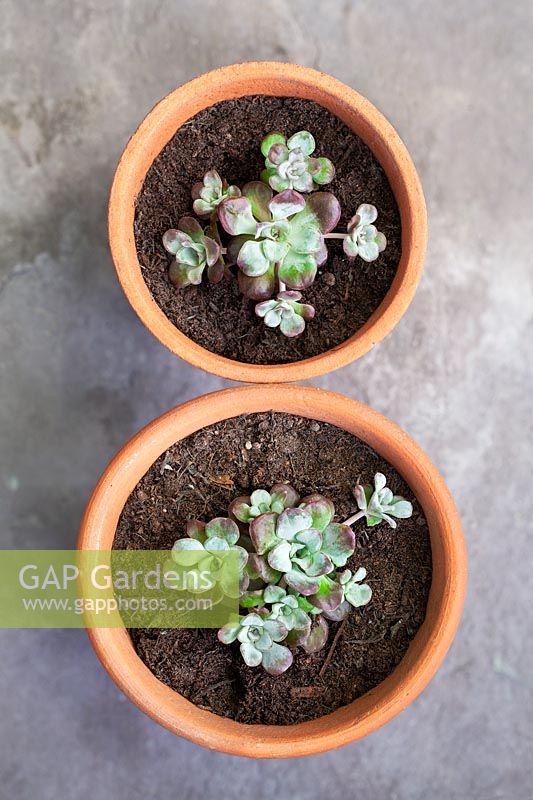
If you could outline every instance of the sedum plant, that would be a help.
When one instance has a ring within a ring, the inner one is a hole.
[[[379,472],[374,475],[374,486],[357,484],[353,492],[359,508],[359,512],[349,519],[349,524],[364,516],[369,527],[374,526],[385,520],[391,528],[396,528],[397,524],[394,518],[402,519],[411,517],[413,510],[412,504],[400,496],[396,496],[386,485],[386,477]]]
[[[219,630],[218,639],[225,644],[238,643],[244,662],[251,667],[261,666],[272,676],[280,675],[292,665],[294,652],[300,647],[308,654],[318,652],[327,642],[330,622],[338,622],[347,617],[353,608],[363,607],[371,601],[372,590],[365,580],[367,572],[361,565],[353,571],[347,564],[355,553],[356,535],[351,525],[364,518],[368,527],[377,524],[379,500],[381,517],[387,521],[393,507],[397,518],[411,516],[411,504],[386,489],[386,478],[379,472],[375,477],[374,487],[357,486],[354,492],[360,511],[343,522],[336,521],[334,503],[327,497],[316,493],[302,498],[289,484],[276,484],[270,490],[256,489],[248,496],[237,497],[229,504],[228,517],[218,517],[207,523],[192,519],[186,526],[186,536],[176,542],[172,552],[182,558],[187,551],[204,552],[206,559],[216,559],[220,550],[235,549],[240,553],[239,605],[243,613]],[[363,491],[365,507],[361,510],[361,490]],[[221,576],[221,589],[226,586]]]
[[[195,184],[192,189],[193,205],[193,211],[200,217],[208,217],[215,212],[219,204],[227,198],[240,196],[240,189],[236,186],[232,185],[228,185],[226,181],[222,179],[217,171],[213,169],[207,172],[204,176],[203,181]]]
[[[329,158],[314,156],[316,141],[310,131],[300,131],[287,138],[283,133],[272,132],[261,141],[261,150],[265,158],[265,167],[259,180],[246,183],[241,189],[222,178],[216,169],[210,169],[192,189],[193,209],[197,216],[209,222],[206,228],[189,215],[181,219],[177,229],[168,230],[163,237],[164,246],[175,258],[169,269],[170,280],[179,288],[200,284],[205,272],[210,282],[217,283],[224,277],[237,278],[239,289],[246,298],[256,302],[255,311],[267,328],[276,329],[289,338],[301,335],[316,312],[312,305],[300,302],[302,293],[315,282],[318,270],[328,259],[327,240],[342,240],[345,253],[351,261],[358,256],[366,262],[375,261],[386,246],[386,238],[373,224],[377,218],[377,208],[366,203],[360,205],[348,225],[346,234],[333,232],[341,217],[340,203],[332,192],[314,190],[334,181],[335,169]]]
[[[261,141],[261,151],[265,158],[265,169],[261,175],[261,179],[276,191],[280,192],[286,189],[295,189],[302,192],[310,192],[317,186],[331,183],[335,175],[335,170],[332,163],[328,158],[312,158],[316,146],[315,139],[309,131],[299,131],[288,139],[281,133],[270,133]]]

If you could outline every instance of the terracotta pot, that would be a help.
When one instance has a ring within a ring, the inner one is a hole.
[[[427,224],[424,198],[416,170],[404,145],[393,128],[371,103],[352,89],[330,76],[298,65],[274,62],[258,62],[233,65],[209,72],[182,86],[160,101],[148,115],[129,141],[118,166],[111,191],[109,210],[109,234],[111,251],[120,282],[131,304],[148,329],[168,348],[191,364],[223,377],[238,381],[271,382],[304,380],[343,366],[360,357],[391,331],[409,306],[422,273],[427,237]],[[194,342],[174,326],[155,302],[144,281],[137,256],[133,229],[136,198],[142,187],[146,174],[154,160],[183,123],[200,111],[220,101],[251,94],[300,97],[316,101],[339,117],[365,141],[385,170],[399,207],[402,227],[402,254],[395,278],[383,302],[361,329],[336,348],[314,357],[289,364],[265,366],[241,363],[212,353]]]
[[[369,407],[335,393],[307,387],[274,385],[270,387],[248,386],[210,394],[181,405],[155,420],[138,433],[117,455],[103,474],[88,504],[81,527],[78,548],[88,550],[111,549],[118,519],[130,492],[157,458],[177,441],[204,427],[241,414],[273,410],[300,415],[333,424],[354,434],[366,442],[388,461],[409,484],[421,505],[428,521],[432,549],[433,575],[426,617],[401,663],[385,681],[349,705],[319,719],[290,726],[245,725],[200,709],[157,679],[136,654],[125,629],[94,629],[87,632],[104,667],[123,692],[144,712],[175,733],[206,747],[238,755],[256,757],[287,757],[314,754],[352,742],[370,733],[391,719],[410,704],[428,683],[443,660],[457,629],[465,594],[467,565],[465,548],[459,518],[452,499],[440,474],[420,448],[396,425]]]

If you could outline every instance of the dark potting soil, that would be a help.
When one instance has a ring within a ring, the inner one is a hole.
[[[219,103],[199,113],[179,129],[150,167],[136,202],[135,237],[138,255],[145,281],[155,300],[170,321],[191,339],[214,353],[243,362],[259,364],[288,363],[317,355],[344,342],[366,322],[383,300],[394,278],[401,252],[401,228],[398,206],[382,167],[362,140],[331,112],[311,101],[292,98],[252,96]],[[302,129],[310,130],[317,142],[316,155],[330,157],[336,168],[336,179],[323,189],[334,192],[341,204],[342,216],[337,230],[342,231],[361,203],[372,203],[378,210],[377,226],[387,237],[387,247],[377,261],[369,264],[358,258],[351,262],[344,256],[341,241],[328,241],[329,257],[312,286],[304,292],[305,301],[315,306],[316,315],[299,338],[287,339],[277,330],[268,329],[254,313],[254,303],[239,294],[236,280],[224,279],[218,286],[207,283],[178,290],[169,282],[168,271],[172,258],[162,247],[162,235],[167,229],[176,227],[180,217],[192,210],[191,186],[213,167],[230,183],[242,186],[250,180],[258,180],[265,163],[260,152],[260,142],[269,131],[277,130],[290,134]]]
[[[302,496],[317,491],[333,499],[339,522],[357,510],[351,491],[357,481],[371,482],[375,471],[383,471],[392,490],[413,502],[414,512],[410,519],[400,520],[395,531],[383,523],[368,530],[362,521],[355,524],[357,548],[347,565],[352,571],[364,565],[374,594],[368,606],[353,611],[343,623],[330,623],[330,634],[324,649],[310,656],[297,649],[292,667],[279,677],[271,677],[260,667],[248,668],[240,656],[238,644],[224,645],[217,640],[216,630],[178,630],[136,629],[129,631],[138,654],[156,677],[202,708],[245,723],[290,724],[317,718],[349,703],[382,682],[398,665],[425,616],[432,571],[431,549],[426,519],[409,486],[387,462],[354,436],[330,425],[283,413],[263,413],[240,416],[208,427],[175,444],[154,463],[129,497],[118,524],[114,547],[120,549],[167,549],[183,536],[186,521],[191,518],[209,519],[226,514],[228,504],[234,497],[287,480]],[[341,624],[342,628],[332,652],[332,645]]]

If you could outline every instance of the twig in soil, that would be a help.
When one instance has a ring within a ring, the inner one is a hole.
[[[329,650],[326,658],[319,672],[319,678],[322,678],[326,670],[331,662],[335,649],[340,638],[344,630],[346,623],[346,619],[341,622],[341,623],[336,633],[331,646]]]
[[[376,643],[382,641],[385,636],[385,632],[377,636],[364,639],[354,639],[346,640],[346,643],[359,645]]]
[[[226,685],[233,683],[235,681],[235,677],[231,679],[226,679],[222,681],[216,683],[202,690],[195,695],[192,700],[194,703],[199,698],[204,696],[214,690]]]
[[[290,693],[292,698],[297,699],[307,699],[312,698],[320,691],[318,686],[304,686],[302,687],[295,687],[291,688]]]

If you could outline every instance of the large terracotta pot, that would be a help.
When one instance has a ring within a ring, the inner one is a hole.
[[[237,755],[257,757],[287,757],[314,754],[352,742],[370,733],[391,719],[410,704],[429,682],[444,658],[457,629],[465,594],[467,564],[461,525],[454,503],[440,474],[422,450],[399,427],[365,405],[332,392],[307,387],[274,385],[241,387],[207,395],[181,405],[155,420],[138,433],[115,457],[102,476],[88,504],[81,527],[78,548],[87,550],[108,549],[112,547],[119,516],[130,493],[155,460],[177,441],[204,427],[241,414],[271,410],[296,414],[333,424],[354,434],[366,442],[390,463],[409,484],[421,505],[428,521],[432,549],[433,575],[426,617],[401,663],[384,682],[347,706],[319,719],[290,726],[245,725],[200,709],[157,679],[137,656],[125,629],[94,629],[87,632],[102,663],[114,681],[135,704],[154,719],[175,733],[207,747]]]
[[[371,103],[355,91],[332,77],[311,69],[292,64],[273,62],[234,64],[205,74],[176,89],[154,107],[131,138],[122,156],[113,181],[109,207],[109,236],[112,255],[120,282],[129,301],[149,330],[168,348],[191,364],[223,377],[239,381],[272,382],[304,380],[343,366],[360,357],[392,330],[409,306],[422,273],[427,237],[427,224],[424,197],[414,165],[404,145],[391,125]],[[320,355],[293,363],[267,366],[241,363],[212,353],[190,339],[172,324],[153,299],[145,283],[137,256],[134,235],[135,202],[150,166],[181,125],[200,111],[220,101],[251,94],[300,97],[316,101],[339,117],[364,140],[384,168],[399,206],[402,229],[402,254],[395,278],[384,300],[363,327],[342,344]]]

